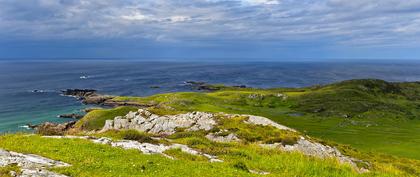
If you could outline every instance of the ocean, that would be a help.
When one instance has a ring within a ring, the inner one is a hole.
[[[151,62],[127,60],[22,60],[0,60],[0,132],[6,132],[29,131],[25,125],[29,123],[36,124],[47,121],[56,122],[69,121],[57,117],[57,115],[69,113],[77,113],[89,106],[82,104],[74,98],[60,95],[60,90],[71,88],[85,88],[96,89],[101,93],[108,94],[134,96],[145,96],[160,93],[183,91],[193,91],[189,86],[185,85],[185,81],[201,81],[209,83],[219,83],[229,85],[246,85],[250,87],[268,88],[275,87],[300,87],[318,84],[325,84],[349,79],[368,78],[375,78],[390,81],[420,81],[420,62],[403,61],[398,62],[386,61],[371,61],[367,62],[359,61],[323,62],[201,62]]]

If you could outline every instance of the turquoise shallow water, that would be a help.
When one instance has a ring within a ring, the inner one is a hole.
[[[190,80],[233,85],[243,85],[266,88],[273,87],[299,87],[317,84],[325,84],[341,80],[361,78],[377,78],[392,81],[420,81],[420,62],[414,62],[395,63],[389,62],[282,62],[227,63],[157,62],[123,61],[110,61],[92,60],[28,61],[0,60],[0,132],[28,131],[23,126],[29,123],[35,124],[47,121],[62,122],[68,120],[56,118],[60,114],[78,112],[86,107],[73,98],[60,96],[60,90],[70,88],[89,88],[96,89],[103,93],[121,95],[133,95],[144,96],[159,93],[182,91],[193,91],[183,83]],[[151,88],[151,86],[160,86],[160,88]],[[36,89],[42,92],[31,92]]]

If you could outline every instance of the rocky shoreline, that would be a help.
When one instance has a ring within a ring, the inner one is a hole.
[[[145,107],[155,106],[154,105],[150,104],[142,104],[134,102],[122,101],[112,100],[117,96],[109,95],[105,95],[97,93],[97,90],[89,89],[65,89],[67,90],[62,90],[62,95],[74,97],[81,101],[84,104],[92,104],[96,105],[112,107],[123,106]]]
[[[87,104],[93,104],[103,106],[115,107],[120,106],[131,106],[143,108],[145,107],[156,106],[155,104],[143,104],[135,102],[123,101],[113,100],[117,96],[111,95],[107,95],[98,93],[98,91],[94,89],[66,89],[61,91],[62,95],[74,97],[81,101],[82,103]],[[190,87],[194,90],[203,91],[216,91],[221,89],[225,86],[220,86],[209,84],[205,82],[193,81],[185,81],[185,84]],[[230,87],[239,88],[249,88],[245,85],[236,85]],[[155,88],[159,88],[159,86],[152,86]]]

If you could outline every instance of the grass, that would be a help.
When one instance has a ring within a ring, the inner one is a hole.
[[[72,164],[72,166],[63,168],[54,168],[53,171],[71,176],[88,176],[92,177],[97,176],[258,176],[247,171],[244,169],[251,169],[257,171],[263,171],[272,173],[267,176],[333,176],[341,177],[352,176],[393,176],[408,175],[396,169],[391,167],[368,173],[362,174],[357,173],[350,166],[339,164],[335,159],[328,159],[324,160],[308,157],[298,153],[287,153],[277,150],[263,149],[253,144],[230,144],[228,153],[223,154],[220,150],[218,156],[226,162],[220,163],[211,163],[199,157],[192,157],[183,153],[178,150],[167,151],[166,153],[176,156],[178,160],[172,160],[159,155],[145,155],[133,150],[125,150],[118,148],[114,148],[107,145],[95,144],[87,140],[79,139],[53,139],[43,138],[39,136],[28,136],[16,134],[14,135],[5,135],[0,137],[0,147],[9,150],[26,153],[38,154],[52,159],[59,160]],[[201,146],[196,141],[195,146]],[[207,140],[201,139],[204,143]]]
[[[2,167],[0,167],[0,177],[12,177],[10,172],[12,171],[16,172],[17,175],[19,175],[20,169],[16,164],[12,164],[14,165],[9,165]]]
[[[164,154],[168,155],[176,159],[186,160],[191,161],[196,161],[205,162],[209,160],[207,158],[203,156],[199,156],[190,154],[184,152],[183,153],[181,149],[177,148],[178,149],[171,149],[164,151]]]

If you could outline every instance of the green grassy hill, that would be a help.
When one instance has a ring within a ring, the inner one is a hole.
[[[159,103],[152,110],[159,114],[172,114],[197,110],[201,111],[251,114],[264,116],[313,136],[320,138],[354,146],[362,150],[373,151],[410,158],[420,159],[420,152],[417,147],[420,143],[420,108],[420,83],[416,82],[406,83],[392,83],[374,79],[364,79],[362,80],[350,80],[323,86],[316,86],[304,88],[284,88],[266,89],[244,88],[218,86],[219,91],[209,92],[184,92],[161,94],[145,97],[116,97],[115,100],[124,101],[133,101],[141,103]],[[95,128],[101,128],[101,125]]]
[[[231,163],[221,165],[204,162],[192,157],[179,156],[181,163],[169,161],[160,157],[151,156],[147,157],[130,151],[117,151],[97,145],[93,145],[83,140],[49,140],[38,137],[30,138],[20,135],[12,135],[0,137],[0,147],[18,151],[34,153],[74,163],[75,167],[58,171],[71,175],[82,176],[91,176],[97,173],[106,176],[102,170],[111,170],[111,166],[117,166],[116,172],[121,173],[125,176],[139,172],[131,170],[124,172],[123,168],[129,168],[118,163],[125,161],[141,166],[145,160],[154,162],[143,175],[157,175],[157,171],[165,171],[159,174],[188,176],[192,174],[202,176],[213,176],[217,175],[230,176],[253,176],[240,169],[250,167],[258,169],[263,168],[257,164],[264,164],[272,171],[276,171],[276,175],[295,176],[416,176],[420,175],[420,106],[420,83],[416,82],[406,83],[392,83],[374,79],[365,79],[361,80],[352,80],[321,86],[315,86],[303,88],[282,88],[264,89],[231,87],[219,85],[211,85],[213,92],[183,92],[160,94],[147,97],[127,97],[121,96],[113,98],[114,100],[156,105],[148,109],[154,113],[162,115],[183,113],[192,111],[217,112],[258,115],[266,117],[279,123],[291,127],[324,143],[338,147],[344,154],[370,162],[375,166],[369,174],[359,174],[345,166],[339,165],[329,160],[316,160],[296,154],[266,152],[256,149],[255,145],[249,144],[237,146],[233,148],[237,156],[227,153],[225,158],[232,159]],[[121,107],[107,110],[95,110],[90,112],[80,121],[75,125],[78,131],[88,131],[102,129],[105,121],[119,115],[124,115],[131,110],[137,109],[132,107]],[[214,144],[209,144],[199,137],[181,137],[178,141],[186,143],[191,142],[202,148],[208,146],[212,148]],[[73,148],[77,156],[72,156],[68,148]],[[86,161],[79,162],[78,158],[89,157]],[[34,146],[42,146],[40,149],[30,148]],[[117,159],[111,163],[111,156]],[[250,129],[248,133],[255,135]],[[102,158],[100,154],[107,155]],[[172,154],[176,156],[175,150]],[[67,146],[65,150],[62,146]]]

